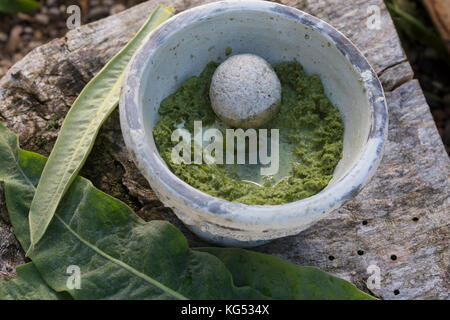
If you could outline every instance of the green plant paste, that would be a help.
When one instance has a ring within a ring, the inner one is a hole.
[[[237,165],[221,164],[174,164],[171,160],[172,148],[179,143],[171,141],[172,132],[181,125],[193,134],[194,121],[202,121],[203,126],[214,126],[218,121],[211,107],[209,97],[209,89],[212,76],[218,66],[217,62],[210,62],[199,76],[192,77],[183,82],[180,88],[161,102],[159,112],[162,118],[154,127],[153,134],[159,153],[174,174],[193,187],[213,196],[228,200],[247,204],[274,205],[286,203],[306,198],[317,193],[327,186],[331,178],[335,167],[342,156],[344,126],[339,112],[326,97],[319,75],[307,75],[298,61],[276,63],[274,69],[282,85],[282,97],[279,114],[263,127],[268,129],[279,128],[280,144],[280,164],[284,156],[289,158],[289,175],[277,182],[267,176],[260,185],[243,181],[235,169]],[[286,148],[281,148],[281,143],[288,147],[286,152]]]

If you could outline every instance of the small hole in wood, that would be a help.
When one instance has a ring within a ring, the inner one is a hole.
[[[362,250],[358,250],[357,253],[359,255],[363,255],[364,253],[364,251]]]
[[[331,255],[327,258],[331,261],[332,261],[336,258],[335,257]]]
[[[369,221],[366,220],[362,221],[363,226],[364,225],[367,225],[369,223],[367,222]]]
[[[420,219],[417,217],[415,217],[411,219],[415,222],[416,222]]]
[[[401,292],[397,289],[393,291],[394,295],[397,295]]]
[[[397,258],[397,256],[395,255],[391,255],[390,259],[391,257],[391,260],[395,261]]]

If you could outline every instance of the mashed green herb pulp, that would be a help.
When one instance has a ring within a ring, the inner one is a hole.
[[[316,75],[309,76],[304,72],[300,63],[294,61],[279,63],[273,67],[282,84],[282,99],[279,114],[263,128],[280,130],[280,142],[289,145],[289,155],[280,153],[280,163],[283,156],[292,159],[289,176],[275,184],[269,177],[262,186],[243,181],[236,172],[234,165],[204,164],[174,164],[171,160],[172,148],[179,143],[171,141],[172,132],[181,125],[193,134],[194,121],[202,121],[203,127],[216,124],[217,119],[210,105],[209,88],[212,76],[218,64],[214,62],[209,63],[198,77],[191,77],[184,82],[179,89],[161,102],[159,112],[162,118],[153,129],[154,138],[160,154],[174,174],[187,183],[196,188],[215,197],[247,204],[276,205],[303,199],[313,195],[325,188],[331,179],[334,169],[341,157],[344,126],[340,114],[325,95],[320,78]]]

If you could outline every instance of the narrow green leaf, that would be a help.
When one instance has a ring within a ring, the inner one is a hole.
[[[65,296],[51,289],[42,278],[32,262],[16,267],[17,276],[15,278],[5,282],[0,281],[0,300],[57,300],[64,299]]]
[[[34,264],[43,278],[54,291],[67,292],[76,299],[265,299],[264,295],[251,288],[234,286],[231,275],[222,262],[212,255],[189,249],[185,238],[177,229],[167,222],[161,221],[143,222],[130,208],[120,201],[109,196],[97,189],[86,179],[77,177],[64,197],[47,231],[30,255]],[[37,154],[19,149],[16,136],[0,123],[0,179],[4,184],[5,199],[9,216],[16,236],[23,248],[27,248],[30,243],[30,235],[28,227],[28,214],[31,201],[47,158]],[[72,265],[79,266],[81,273],[81,289],[67,289],[67,268]]]
[[[23,12],[29,12],[35,10],[40,4],[38,1],[34,0],[1,0],[0,3],[0,12],[14,14],[14,13]]]
[[[249,286],[261,292],[265,295],[272,299],[328,300],[376,300],[373,297],[361,291],[350,283],[344,280],[333,276],[314,267],[306,267],[294,265],[270,255],[234,248],[197,248],[196,250],[203,252],[207,252],[216,256],[225,264],[232,274],[235,285],[240,286]]]
[[[57,140],[45,167],[34,198],[31,205],[29,219],[31,238],[30,251],[43,236],[63,196],[77,175],[91,150],[101,125],[118,104],[121,83],[125,69],[132,56],[146,36],[161,23],[172,16],[172,12],[163,7],[159,6],[137,34],[86,86],[75,101],[67,115],[59,133]]]

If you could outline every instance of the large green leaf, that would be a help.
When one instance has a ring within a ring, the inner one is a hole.
[[[48,286],[46,282],[42,278],[32,262],[16,267],[17,276],[13,279],[9,281],[0,283],[0,300],[55,300],[64,299],[64,296],[56,292]]]
[[[370,298],[349,283],[313,268],[295,266],[273,257],[240,249],[202,248],[190,250],[183,235],[169,223],[160,221],[145,222],[140,219],[126,205],[94,188],[88,180],[78,176],[63,199],[48,230],[31,255],[34,264],[50,287],[59,292],[68,291],[76,299],[120,298],[125,299],[174,298],[211,299],[269,298],[280,299],[365,299]],[[3,181],[8,212],[17,238],[24,248],[29,247],[30,239],[27,220],[29,206],[46,160],[45,157],[19,149],[16,136],[0,123],[0,181]],[[81,289],[69,290],[66,286],[68,265],[78,265],[81,270]]]
[[[198,248],[197,250],[215,255],[225,264],[232,274],[235,285],[240,286],[249,286],[260,291],[265,295],[273,299],[294,299],[311,300],[335,299],[356,300],[372,300],[374,298],[364,293],[348,282],[324,272],[314,267],[307,267],[297,266],[286,262],[278,258],[268,255],[235,248]]]
[[[109,196],[97,189],[86,179],[77,177],[64,197],[46,233],[30,255],[34,264],[45,281],[57,292],[67,291],[75,299],[222,299],[261,299],[265,297],[256,290],[248,287],[237,288],[233,285],[230,273],[219,259],[207,253],[190,250],[184,237],[177,229],[167,222],[163,221],[144,222],[127,206],[120,201]],[[30,236],[27,217],[32,197],[46,161],[45,157],[19,149],[16,136],[0,123],[0,181],[4,181],[4,190],[8,213],[16,235],[23,248],[27,248],[30,243]],[[67,268],[72,265],[78,266],[81,271],[81,289],[68,289],[66,285],[68,277]]]
[[[30,11],[35,10],[40,4],[38,1],[34,0],[0,0],[0,12],[7,13],[29,12]]]
[[[166,8],[160,6],[154,10],[151,16],[132,40],[112,59],[104,67],[86,86],[75,101],[67,115],[59,133],[57,140],[46,165],[30,208],[30,217],[29,221],[31,237],[31,250],[44,234],[63,196],[79,172],[91,150],[101,125],[118,104],[121,84],[125,69],[133,54],[139,47],[142,41],[151,31],[168,18],[172,16],[172,12]]]

